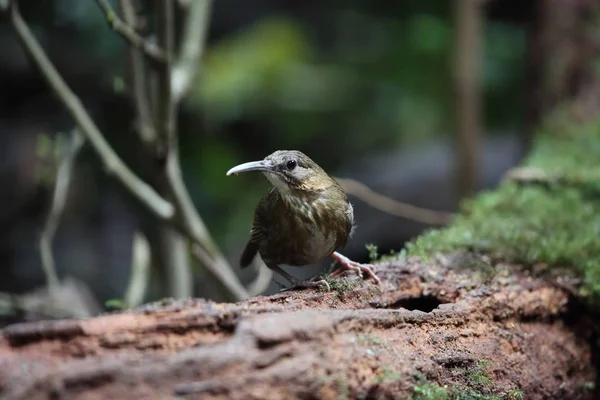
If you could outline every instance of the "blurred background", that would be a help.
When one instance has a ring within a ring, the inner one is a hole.
[[[205,49],[196,79],[178,111],[182,171],[188,190],[218,246],[245,283],[251,281],[256,270],[239,271],[238,258],[247,239],[255,205],[270,186],[259,173],[226,178],[225,172],[238,163],[260,159],[278,149],[299,149],[307,154],[333,176],[355,179],[390,198],[433,210],[455,212],[462,197],[497,184],[504,173],[526,154],[539,113],[535,106],[535,77],[540,49],[535,47],[541,1],[481,1],[469,11],[451,1],[345,1],[219,0],[212,5]],[[75,125],[23,51],[7,19],[0,19],[0,291],[5,302],[0,321],[7,322],[36,317],[24,303],[9,302],[21,296],[37,296],[46,285],[37,243],[50,207],[58,162],[56,147]],[[20,1],[21,13],[62,75],[82,101],[114,149],[135,170],[140,156],[135,115],[125,84],[127,44],[108,26],[104,15],[93,0]],[[79,288],[75,303],[85,297],[88,309],[98,313],[110,299],[122,299],[130,277],[134,233],[155,224],[111,177],[106,176],[92,149],[85,145],[76,162],[66,205],[53,244],[57,275]],[[401,250],[406,241],[434,226],[389,214],[371,207],[351,193],[358,227],[344,254],[359,261],[368,261],[367,243],[377,244],[379,255]],[[193,266],[194,296],[221,299],[201,268]],[[164,294],[155,278],[144,300],[156,300]],[[151,2],[136,2],[139,18],[153,16]],[[289,270],[300,278],[328,267],[327,262],[308,271]],[[176,6],[177,30],[187,6],[182,0]],[[459,120],[465,104],[470,107],[463,123]],[[465,79],[459,70],[474,65]],[[279,290],[273,282],[264,293]],[[476,161],[463,167],[465,157]],[[474,151],[464,144],[472,139]]]

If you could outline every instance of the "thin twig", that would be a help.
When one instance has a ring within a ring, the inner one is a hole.
[[[553,182],[553,183],[557,180],[557,176],[554,176],[543,170],[539,168],[525,167],[517,167],[519,168],[514,168],[507,171],[502,179],[509,181],[513,181],[523,183],[546,183]]]
[[[69,112],[79,127],[81,132],[90,143],[100,158],[107,173],[114,176],[127,188],[129,192],[143,204],[156,216],[164,220],[168,220],[172,218],[175,212],[174,207],[164,199],[151,187],[135,175],[118,156],[110,146],[77,97],[66,84],[37,41],[19,12],[15,1],[13,0],[9,5],[11,23],[26,52],[61,102]]]
[[[172,72],[171,89],[174,101],[179,102],[186,94],[189,90],[191,86],[199,68],[199,62],[205,47],[209,21],[209,17],[212,6],[212,0],[196,0],[190,4],[187,14],[180,53]]]
[[[158,43],[165,52],[165,62],[156,66],[157,90],[155,99],[157,140],[155,150],[162,167],[157,178],[162,192],[170,199],[174,199],[166,165],[170,162],[179,165],[179,156],[177,138],[177,132],[176,105],[173,100],[171,92],[171,74],[173,61],[174,43],[174,19],[173,0],[163,0],[155,2],[156,32]],[[177,232],[167,227],[161,227],[159,233],[162,259],[167,275],[168,286],[170,294],[178,298],[190,297],[193,293],[193,281],[191,271],[190,254],[186,251],[187,245],[184,238]],[[177,217],[180,221],[188,218],[187,214],[182,214],[182,208],[176,203]]]
[[[254,261],[255,265],[258,265],[258,273],[254,280],[249,284],[247,290],[251,296],[256,296],[262,294],[266,290],[270,283],[273,277],[273,271],[264,264],[264,262],[257,257],[256,257]]]
[[[10,20],[24,49],[56,95],[80,128],[80,131],[90,143],[102,162],[107,173],[114,176],[127,190],[132,196],[138,200],[160,221],[172,223],[175,228],[192,239],[195,243],[203,247],[205,252],[211,255],[203,262],[216,279],[223,283],[235,300],[240,300],[248,297],[248,293],[240,283],[235,274],[212,240],[202,220],[195,209],[183,182],[179,165],[178,152],[170,153],[175,156],[168,157],[166,167],[169,190],[174,198],[175,206],[164,199],[149,185],[136,176],[123,162],[110,146],[85,109],[78,98],[65,83],[33,35],[17,9],[16,0],[11,0],[9,4]],[[176,206],[177,210],[177,219],[175,216]],[[177,149],[177,144],[171,148]]]
[[[516,182],[520,184],[525,184],[549,186],[555,185],[581,187],[598,187],[598,182],[600,182],[600,169],[595,169],[585,170],[575,174],[567,175],[558,171],[547,171],[540,168],[532,167],[519,167],[508,170],[502,180]]]
[[[157,129],[160,148],[159,149],[159,155],[168,156],[175,146],[173,144],[176,131],[175,105],[171,91],[171,76],[173,56],[174,40],[174,27],[173,4],[172,0],[162,0],[156,2],[155,14],[157,19],[156,24],[156,31],[159,45],[164,49],[165,55],[165,62],[157,66],[158,74],[158,87],[156,107],[157,123]]]
[[[124,296],[125,302],[127,306],[133,308],[142,304],[147,290],[150,274],[150,269],[151,253],[149,243],[145,236],[136,231],[133,238],[132,251],[132,262],[130,279]]]
[[[373,207],[392,215],[431,225],[445,225],[453,218],[453,214],[444,212],[435,211],[418,207],[392,199],[376,192],[365,185],[353,179],[339,178],[335,178],[347,193],[356,197]]]
[[[177,138],[174,134],[168,149],[166,165],[166,175],[171,197],[178,211],[179,222],[183,225],[193,241],[201,246],[192,246],[193,252],[210,273],[218,279],[236,299],[243,299],[248,297],[249,293],[241,284],[231,267],[214,242],[202,218],[197,211],[183,181],[180,165]],[[187,74],[193,74],[197,67],[198,61],[204,47],[205,36],[208,24],[208,18],[212,0],[199,0],[192,2],[187,21],[186,31],[184,37],[184,44],[181,50],[182,54],[178,58],[181,68],[187,69]],[[191,84],[192,76],[190,76],[187,84],[183,81],[179,83],[169,82],[169,87],[163,87],[164,93],[161,99],[167,98],[166,91],[171,92],[174,85],[185,84],[175,91],[183,90],[178,96],[183,96],[187,85]],[[161,45],[165,48],[169,47],[168,37],[164,36]],[[169,93],[169,97],[175,106],[176,96]],[[164,30],[169,25],[165,25],[158,30],[163,32],[163,36],[167,34]],[[173,70],[167,76],[171,79],[175,74]],[[164,22],[169,23],[167,18]]]
[[[195,243],[200,246],[194,246],[207,256],[201,258],[202,262],[206,267],[227,289],[237,299],[247,298],[249,295],[217,247],[195,207],[183,181],[180,165],[178,138],[176,134],[175,103],[171,91],[173,35],[173,0],[166,0],[157,3],[156,13],[158,17],[157,24],[157,34],[160,46],[165,50],[167,62],[157,67],[159,80],[158,87],[157,115],[161,124],[158,126],[159,142],[165,146],[162,150],[166,151],[165,176],[168,187],[169,196],[174,202],[177,212],[176,218]],[[200,252],[194,251],[197,256]]]
[[[210,255],[200,246],[196,243],[193,243],[191,249],[193,254],[206,268],[213,276],[217,277],[218,281],[237,299],[245,299],[250,297],[250,293],[243,287],[229,266],[229,265],[222,255],[219,254],[215,257]]]
[[[165,52],[161,48],[146,40],[136,32],[132,26],[120,19],[107,0],[95,0],[98,5],[106,16],[106,21],[111,28],[118,33],[129,43],[139,48],[151,59],[157,62],[165,62]]]
[[[0,316],[9,315],[13,315],[18,313],[27,314],[31,317],[35,316],[38,319],[86,318],[96,315],[100,312],[100,308],[88,287],[83,283],[68,277],[67,277],[55,287],[43,289],[36,289],[30,292],[22,294],[6,293],[0,291]]]
[[[133,101],[136,109],[140,136],[143,142],[149,145],[155,141],[156,137],[156,132],[154,128],[147,87],[146,86],[146,72],[143,55],[140,48],[130,43],[129,50],[129,57],[131,68],[131,72],[130,76],[131,82],[130,86],[133,90]],[[125,21],[129,26],[133,27],[137,26],[137,19],[135,9],[131,0],[120,0],[120,5]]]
[[[59,282],[58,276],[56,272],[52,248],[52,242],[65,207],[75,160],[84,142],[84,137],[75,129],[71,134],[68,144],[62,149],[63,153],[58,169],[55,182],[52,203],[44,228],[41,234],[39,243],[42,265],[46,278],[47,284],[49,288],[58,286]]]
[[[164,224],[158,227],[158,238],[157,244],[160,250],[159,256],[165,275],[167,292],[169,296],[181,299],[193,296],[194,282],[192,272],[191,255],[188,249],[188,237],[183,236],[179,231],[172,228],[171,226]]]

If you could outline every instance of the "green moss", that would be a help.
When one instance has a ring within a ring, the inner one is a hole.
[[[583,125],[569,125],[569,134],[551,131],[562,125],[559,119],[546,127],[547,132],[539,136],[533,152],[524,163],[524,167],[540,169],[547,178],[544,182],[528,183],[504,182],[495,190],[481,194],[471,201],[464,202],[460,213],[451,225],[443,229],[430,231],[408,244],[406,254],[424,257],[437,253],[465,249],[510,261],[528,265],[544,263],[551,267],[568,267],[576,271],[583,281],[580,293],[594,303],[600,302],[600,121]]]
[[[369,334],[360,334],[362,335],[358,335],[358,343],[362,345],[380,345],[383,343],[382,339],[376,336]]]
[[[479,387],[489,386],[494,382],[489,378],[487,369],[490,363],[486,360],[479,360],[473,368],[468,371],[468,377],[470,382],[472,386]]]
[[[378,259],[378,248],[376,245],[372,244],[366,244],[365,246],[366,248],[369,253],[369,258],[372,263]]]
[[[379,385],[383,383],[389,382],[393,382],[398,381],[402,379],[402,375],[399,373],[393,370],[394,369],[385,368],[384,370],[376,375],[373,381],[373,385]]]
[[[411,400],[449,400],[450,398],[447,389],[436,384],[428,382],[425,382],[417,384],[413,387],[413,392]]]
[[[331,375],[327,376],[320,376],[318,382],[322,385],[336,390],[337,394],[336,399],[339,400],[345,400],[350,399],[350,387],[349,383],[344,374],[340,372],[336,372]]]
[[[413,386],[413,392],[410,398],[412,400],[501,400],[504,398],[510,398],[508,392],[503,396],[488,394],[466,387],[460,386],[449,388],[440,386],[434,383],[423,381]]]
[[[510,390],[506,393],[506,399],[511,400],[522,400],[526,397],[524,397],[524,393],[519,389],[515,388]]]
[[[105,307],[109,309],[110,310],[123,310],[127,308],[127,306],[126,302],[122,299],[110,299],[106,301],[105,302]]]
[[[501,396],[485,394],[469,389],[460,388],[462,389],[454,389],[451,391],[449,399],[454,400],[502,400]]]
[[[324,280],[329,284],[332,291],[337,291],[338,295],[343,295],[344,293],[355,289],[361,282],[357,280],[351,280],[345,277],[339,278],[331,278],[325,275]]]

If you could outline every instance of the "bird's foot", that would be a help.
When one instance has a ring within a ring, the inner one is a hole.
[[[311,288],[323,286],[329,291],[331,290],[329,283],[324,280],[312,281],[314,280],[300,280],[294,277],[278,266],[271,266],[270,268],[275,272],[279,274],[287,280],[293,285],[279,291],[282,292],[298,289]]]
[[[332,290],[329,283],[324,280],[312,281],[303,281],[297,280],[299,281],[294,281],[290,287],[281,289],[280,292],[284,292],[292,290],[310,288],[315,288],[324,287],[328,291]]]
[[[340,263],[340,267],[336,270],[329,276],[334,277],[341,275],[344,271],[348,270],[355,271],[362,279],[362,273],[364,272],[374,280],[376,284],[380,284],[380,280],[377,276],[374,271],[374,266],[370,264],[362,264],[351,260],[338,252],[333,252],[332,257]]]

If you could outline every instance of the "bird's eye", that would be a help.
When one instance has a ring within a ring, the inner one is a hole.
[[[286,166],[286,168],[290,171],[294,170],[295,169],[297,165],[297,161],[292,159],[292,160],[287,161]]]

